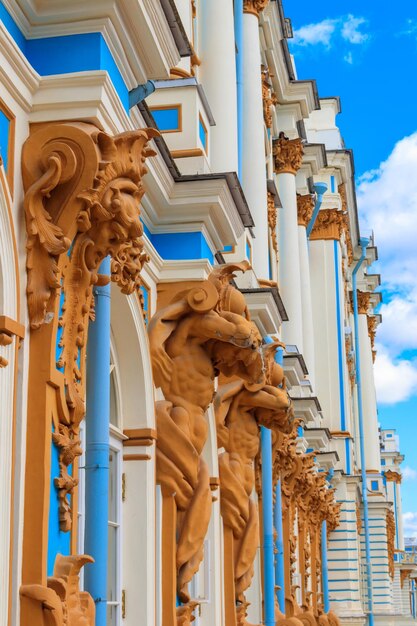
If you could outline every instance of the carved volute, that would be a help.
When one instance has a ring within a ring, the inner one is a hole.
[[[85,414],[85,354],[89,321],[94,316],[93,287],[109,279],[99,276],[99,267],[105,257],[110,256],[112,260],[112,277],[125,294],[131,293],[139,286],[139,273],[147,259],[143,246],[139,204],[144,191],[142,178],[146,172],[145,159],[153,153],[147,143],[158,131],[144,129],[125,133],[112,137],[91,124],[72,122],[43,125],[34,130],[23,146],[22,170],[25,193],[24,202],[27,232],[27,291],[32,347],[39,362],[49,363],[49,371],[42,380],[42,373],[31,372],[37,387],[52,380],[56,395],[56,408],[50,407],[45,399],[45,412],[54,424],[53,440],[59,449],[60,474],[54,482],[59,491],[61,531],[70,531],[72,518],[70,495],[78,480],[67,469],[81,452],[79,440],[79,425]],[[40,406],[38,389],[35,403],[38,411]]]

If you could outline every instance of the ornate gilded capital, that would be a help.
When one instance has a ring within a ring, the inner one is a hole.
[[[357,291],[358,305],[358,310],[359,314],[362,314],[367,315],[370,307],[370,303],[371,293],[369,292],[363,292],[359,290]]]
[[[262,92],[263,106],[264,120],[267,128],[272,128],[272,107],[278,103],[278,100],[276,96],[271,87],[270,80],[269,70],[262,70]]]
[[[272,247],[274,251],[277,258],[278,258],[277,228],[277,208],[275,205],[275,199],[274,195],[270,192],[268,192],[267,202],[268,220],[268,224],[270,232]]]
[[[400,580],[401,588],[403,588],[405,580],[410,577],[411,573],[413,573],[413,570],[409,569],[402,569],[404,570],[400,570]]]
[[[252,14],[258,17],[261,12],[265,9],[269,2],[269,0],[243,0],[243,9],[244,13]]]
[[[276,174],[285,173],[291,173],[295,175],[302,165],[302,160],[304,152],[302,141],[299,137],[291,140],[285,137],[281,132],[281,136],[273,141],[273,146],[274,168]]]
[[[344,227],[344,218],[342,213],[336,209],[321,209],[318,214],[312,231],[310,237],[311,240],[340,240]]]
[[[315,202],[314,196],[310,194],[303,195],[297,194],[297,205],[298,221],[298,225],[306,227],[310,221],[314,210]]]
[[[402,478],[401,473],[390,470],[388,470],[384,472],[385,479],[389,482],[394,482],[398,484],[400,484],[402,480]]]

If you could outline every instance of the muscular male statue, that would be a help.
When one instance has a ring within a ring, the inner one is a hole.
[[[205,414],[213,398],[215,375],[221,371],[232,371],[252,383],[261,383],[264,378],[260,348],[261,338],[254,324],[250,321],[243,296],[230,283],[234,271],[247,269],[247,263],[220,266],[213,271],[208,280],[197,284],[195,288],[178,293],[170,304],[154,315],[149,326],[149,336],[155,386],[162,389],[165,400],[156,403],[157,431],[157,480],[165,493],[173,495],[177,508],[177,593],[181,603],[190,603],[188,584],[202,561],[204,540],[211,515],[211,496],[208,468],[201,455],[207,436],[208,427]],[[228,345],[233,349],[225,353],[221,348]]]

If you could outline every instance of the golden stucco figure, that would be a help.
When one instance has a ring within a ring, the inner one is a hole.
[[[203,547],[211,513],[211,496],[208,467],[201,456],[208,432],[206,412],[213,399],[215,375],[220,372],[226,375],[238,375],[253,384],[261,384],[264,379],[260,350],[261,338],[255,326],[250,320],[243,296],[230,283],[235,271],[247,270],[248,265],[243,263],[220,266],[213,271],[208,280],[173,294],[172,302],[157,312],[149,323],[149,338],[155,386],[162,389],[165,400],[156,403],[157,430],[157,482],[161,485],[163,496],[175,500],[175,509],[169,514],[176,516],[176,537],[175,566],[176,592],[183,605],[191,602],[188,585],[203,559]],[[168,606],[166,620],[174,620],[172,613],[173,593],[171,576],[171,594],[164,594]]]

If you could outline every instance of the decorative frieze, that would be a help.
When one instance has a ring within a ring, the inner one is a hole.
[[[281,132],[278,138],[273,141],[274,170],[276,174],[286,173],[290,173],[295,175],[302,165],[302,160],[304,152],[302,141],[299,137],[291,140],[287,138],[283,132]]]
[[[261,12],[265,9],[269,2],[269,0],[243,0],[243,9],[244,13],[252,14],[258,17]]]
[[[353,261],[353,248],[351,236],[349,219],[347,199],[346,186],[344,182],[338,186],[338,191],[341,199],[342,207],[342,211],[344,218],[344,225],[345,239],[347,251],[349,267]]]
[[[310,194],[303,195],[297,194],[297,205],[298,225],[306,227],[309,223],[313,214],[315,204],[315,200],[314,195]]]

